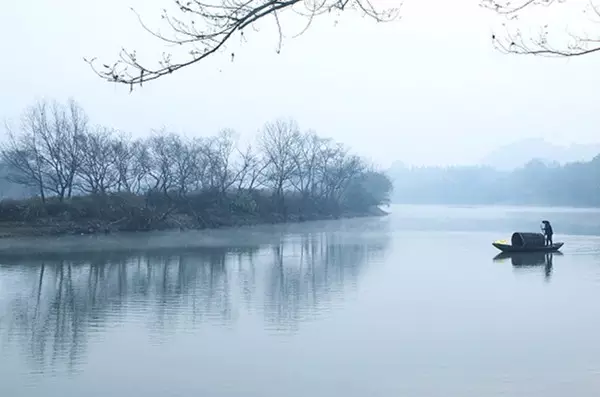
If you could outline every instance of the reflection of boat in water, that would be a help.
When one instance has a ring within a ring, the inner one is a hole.
[[[544,271],[546,279],[549,280],[553,269],[553,256],[563,256],[564,254],[560,252],[514,252],[510,253],[506,252],[502,252],[493,258],[494,262],[502,262],[510,258],[513,268],[518,269],[524,269],[536,267],[544,267]]]
[[[553,243],[549,246],[545,244],[545,238],[543,234],[539,233],[534,233],[516,232],[512,234],[510,242],[503,240],[498,240],[492,243],[492,245],[503,252],[526,253],[535,253],[556,252],[565,244],[562,242]]]
[[[546,266],[552,263],[553,256],[563,256],[564,254],[558,251],[559,252],[503,252],[497,255],[492,259],[496,262],[502,262],[505,260],[510,259],[513,266],[520,267]]]

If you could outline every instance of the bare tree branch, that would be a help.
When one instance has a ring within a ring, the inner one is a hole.
[[[393,0],[398,2],[397,7],[378,10],[367,0],[211,0],[176,0],[172,0],[175,11],[164,10],[161,17],[169,32],[165,34],[146,25],[140,15],[136,13],[142,28],[167,45],[173,45],[186,49],[187,55],[174,61],[172,52],[165,52],[153,66],[139,60],[136,51],[122,49],[116,62],[98,66],[96,58],[86,60],[98,76],[110,82],[128,84],[132,90],[134,85],[154,80],[200,62],[224,47],[234,34],[239,33],[242,39],[245,28],[272,14],[277,27],[279,36],[276,52],[280,52],[283,40],[282,24],[279,16],[285,11],[290,10],[308,19],[306,27],[300,34],[307,30],[314,17],[333,10],[343,11],[351,8],[378,21],[384,22],[396,19],[399,14],[400,0]]]
[[[571,57],[587,55],[600,51],[600,30],[592,34],[585,32],[574,32],[568,31],[559,33],[551,29],[548,23],[538,28],[538,32],[531,34],[523,33],[521,28],[509,27],[508,23],[503,23],[504,32],[496,32],[492,34],[492,41],[495,48],[504,53],[510,54],[533,55],[552,57]],[[522,0],[516,3],[509,0],[482,0],[482,6],[486,7],[507,18],[507,22],[519,20],[521,13],[539,7],[547,7],[559,4],[563,5],[567,0]],[[598,5],[593,2],[597,0],[590,0],[588,6],[581,10],[583,14],[591,15],[596,18],[596,22],[600,22],[600,10]],[[553,33],[557,34],[557,38]]]

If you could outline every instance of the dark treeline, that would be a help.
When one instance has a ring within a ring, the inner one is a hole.
[[[143,139],[134,139],[112,128],[92,125],[81,106],[71,100],[65,105],[55,102],[39,102],[23,112],[20,128],[11,130],[1,152],[8,182],[28,190],[36,196],[28,200],[4,200],[0,205],[0,222],[36,223],[39,233],[74,231],[121,230],[149,230],[173,227],[199,228],[252,223],[317,219],[373,213],[377,205],[385,203],[392,189],[390,180],[340,144],[318,136],[313,131],[301,132],[294,120],[278,120],[265,125],[255,143],[244,147],[238,146],[235,131],[224,129],[215,136],[189,138],[163,130]]]
[[[487,167],[433,167],[397,168],[389,173],[394,181],[395,193],[393,201],[397,203],[458,204],[501,204],[524,205],[587,206],[600,206],[600,155],[588,162],[578,162],[562,165],[555,163],[548,164],[534,159],[524,166],[513,171],[500,171]]]

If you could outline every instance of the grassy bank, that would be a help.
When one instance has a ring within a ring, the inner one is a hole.
[[[364,203],[349,205],[340,204],[338,200],[317,200],[289,194],[279,198],[259,191],[225,194],[214,192],[206,192],[184,196],[115,194],[79,196],[64,200],[51,198],[44,201],[37,198],[25,200],[4,200],[0,202],[0,238],[94,234],[110,234],[116,232],[135,232],[179,229],[184,230],[196,230],[262,224],[332,219],[367,216],[381,216],[387,214],[377,206],[371,203]]]

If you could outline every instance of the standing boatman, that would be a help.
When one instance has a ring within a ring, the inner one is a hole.
[[[553,230],[551,225],[549,221],[543,219],[542,223],[542,227],[541,227],[545,237],[545,245],[547,245],[552,246],[553,244],[552,238],[553,234]]]

